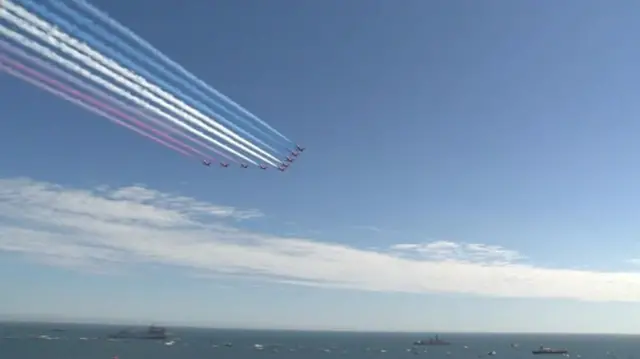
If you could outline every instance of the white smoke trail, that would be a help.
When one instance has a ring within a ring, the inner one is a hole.
[[[1,16],[34,36],[43,40],[65,53],[106,75],[128,88],[132,89],[142,95],[149,100],[159,103],[163,107],[184,118],[193,124],[198,125],[226,140],[230,143],[248,152],[273,166],[277,166],[277,164],[259,155],[214,129],[205,125],[200,121],[184,111],[168,103],[138,84],[131,81],[116,73],[88,56],[60,41],[57,35],[64,34],[66,39],[71,38],[50,25],[46,32],[38,29],[22,19],[10,12],[22,9],[7,0],[6,12]],[[222,146],[226,150],[246,160],[249,160],[245,156],[223,144]],[[20,14],[30,15],[31,20],[39,20],[42,25],[48,25],[43,21],[32,15],[24,10]],[[90,49],[105,62],[110,61],[100,54]],[[111,65],[122,69],[119,65],[115,63]],[[52,32],[56,29],[56,35]]]
[[[161,59],[167,64],[180,72],[184,76],[220,98],[250,118],[261,124],[286,141],[293,145],[292,141],[265,122],[238,104],[228,97],[213,88],[197,77],[192,74],[177,63],[169,58],[146,41],[129,29],[111,18],[105,13],[96,8],[85,0],[72,0],[76,3],[113,28],[128,36],[138,44],[145,48]],[[230,111],[225,108],[228,113]]]
[[[122,109],[126,108],[128,112],[145,119],[149,122],[171,133],[177,133],[191,142],[228,160],[235,161],[231,156],[227,156],[224,152],[211,145],[193,137],[190,135],[173,127],[165,121],[157,119],[139,108],[103,91],[81,77],[70,74],[52,63],[27,52],[1,39],[0,40],[0,52],[7,51],[13,59],[17,58],[21,64],[26,65],[25,62],[30,63],[38,68],[43,69],[52,76],[62,79],[68,84],[85,93],[90,93],[96,98]],[[210,157],[196,149],[190,149],[191,151],[200,155],[205,158]],[[188,144],[182,143],[186,146]]]
[[[25,75],[11,67],[4,65],[0,60],[0,71],[3,71],[30,84],[47,91],[86,110],[93,112],[113,122],[150,139],[155,142],[191,158],[192,154],[187,152],[152,135],[130,124],[119,119],[118,116],[113,115],[93,105],[87,103],[47,84],[40,80]]]
[[[106,57],[86,44],[68,35],[49,23],[9,0],[7,0],[5,5],[8,10],[14,12],[20,17],[40,28],[50,36],[60,40],[79,51],[83,52],[91,57],[96,61],[125,77],[148,89],[153,93],[190,114],[189,119],[195,117],[199,119],[190,121],[196,124],[241,149],[266,162],[270,161],[232,140],[229,136],[245,145],[250,147],[275,161],[279,161],[277,158],[223,126],[217,122],[207,117],[201,112],[185,103],[166,91],[155,85],[149,82],[143,77],[124,67],[115,61]],[[180,113],[176,112],[175,113],[185,117],[184,112]],[[216,129],[225,134],[220,134]]]
[[[47,48],[0,24],[0,34],[28,48],[46,58],[57,63],[70,70],[98,84],[112,92],[127,99],[132,102],[164,118],[191,133],[218,146],[257,166],[257,163],[216,140],[197,130],[187,125],[161,110],[145,101],[118,87],[106,80],[94,74],[73,62],[64,58]],[[6,18],[6,12],[2,17]]]

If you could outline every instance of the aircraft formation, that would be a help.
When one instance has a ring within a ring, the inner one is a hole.
[[[188,71],[132,31],[86,0],[0,0],[0,70],[109,120],[165,147],[189,157],[198,159],[205,167],[275,169],[285,172],[306,149],[292,141],[264,121]]]

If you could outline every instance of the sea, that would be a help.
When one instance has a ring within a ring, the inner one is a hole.
[[[241,359],[381,359],[385,358],[472,359],[484,358],[533,359],[565,358],[561,355],[534,356],[531,351],[541,346],[566,349],[570,352],[565,357],[589,359],[631,359],[640,354],[640,337],[624,335],[511,334],[440,334],[441,339],[451,342],[449,346],[412,347],[413,342],[431,337],[434,333],[425,334],[407,333],[307,332],[301,331],[196,329],[190,328],[167,328],[171,336],[170,340],[163,341],[145,340],[107,340],[108,335],[125,328],[111,326],[95,325],[25,323],[0,323],[0,359]]]

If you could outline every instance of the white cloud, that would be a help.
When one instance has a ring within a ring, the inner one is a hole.
[[[449,241],[435,241],[435,242],[415,244],[398,244],[391,247],[392,249],[401,254],[416,254],[425,259],[437,260],[444,261],[442,260],[492,264],[496,265],[501,264],[511,264],[521,259],[525,258],[516,251],[507,249],[500,246],[472,243],[457,243]]]
[[[198,274],[248,276],[292,284],[379,291],[424,292],[445,292],[507,297],[567,298],[598,301],[640,301],[640,273],[611,273],[581,270],[538,267],[520,262],[518,253],[500,247],[439,241],[423,244],[399,244],[385,251],[360,249],[337,243],[324,243],[302,238],[286,238],[246,231],[225,220],[255,217],[261,213],[217,206],[190,198],[150,190],[141,185],[122,188],[103,187],[95,190],[80,190],[24,179],[0,179],[0,251],[21,253],[51,265],[65,265],[80,268],[107,268],[113,263],[117,269],[124,264],[161,264],[179,266]]]

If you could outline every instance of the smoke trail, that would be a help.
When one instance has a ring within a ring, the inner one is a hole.
[[[79,106],[106,118],[115,123],[131,130],[155,142],[191,158],[191,154],[149,134],[133,126],[126,123],[98,108],[89,105],[76,98],[64,93],[63,91],[54,89],[54,88],[43,83],[43,81],[39,81],[22,74],[4,63],[7,59],[6,57],[0,55],[0,70],[51,93]],[[46,76],[42,76],[46,80]]]
[[[44,7],[30,0],[20,0],[23,4],[48,20],[55,23],[75,36],[85,41],[98,50],[117,59],[120,63],[125,65],[143,76],[150,78],[161,87],[167,88],[178,96],[183,98],[186,102],[240,132],[274,152],[279,152],[268,144],[227,119],[201,102],[187,95],[176,87],[169,84],[138,65],[96,38],[78,28]],[[192,84],[164,69],[149,57],[144,55],[117,37],[112,35],[101,27],[61,2],[55,1],[52,5],[66,15],[72,18],[74,22],[84,24],[94,33],[100,37],[116,44],[138,60],[149,64],[161,73],[210,101],[212,97],[207,97]],[[238,119],[261,135],[271,137],[270,133],[258,128],[249,121],[236,115]],[[214,100],[213,102],[216,106],[221,107]]]
[[[31,4],[33,8],[36,8],[38,13],[47,17],[57,24],[67,28],[67,31],[71,31],[77,36],[88,42],[95,47],[115,58],[122,64],[123,63],[140,74],[151,78],[160,85],[172,91],[176,94],[188,100],[191,104],[195,103],[197,107],[202,108],[204,112],[207,112],[218,120],[223,122],[275,152],[276,150],[262,141],[238,126],[229,121],[221,115],[213,111],[209,107],[194,99],[186,95],[176,87],[166,83],[157,76],[152,75],[147,71],[128,59],[120,53],[110,48],[103,43],[92,36],[83,32],[75,26],[71,25],[59,16],[36,4],[29,0],[22,1]],[[80,22],[87,19],[59,2],[55,2],[54,5],[71,13],[74,21]],[[119,43],[124,43],[121,40],[106,33],[104,36],[113,37],[112,41]],[[104,32],[101,28],[92,25],[91,29],[95,32]],[[267,154],[263,150],[262,154]],[[148,60],[148,57],[144,57]]]
[[[186,102],[192,105],[211,116],[224,123],[264,146],[275,152],[274,148],[214,111],[207,106],[185,94],[176,87],[169,84],[136,64],[91,35],[71,24],[59,16],[40,5],[29,0],[21,0],[26,6],[32,8],[37,14],[62,27],[66,31],[85,41],[95,48],[117,59],[118,62],[127,66],[138,73],[151,79],[162,87],[167,88],[178,96],[187,100]],[[54,2],[54,6],[73,18],[77,22],[87,22],[87,19],[65,5],[59,2]],[[104,37],[112,38],[112,41],[121,41],[112,36],[99,27],[91,26],[92,31],[100,33]],[[134,52],[133,55],[142,56],[138,53]],[[136,51],[131,49],[129,47],[129,51]]]
[[[186,119],[213,133],[254,156],[266,162],[270,162],[267,159],[246,148],[227,136],[206,125],[208,124],[239,141],[271,158],[275,161],[279,160],[253,144],[247,141],[218,123],[208,118],[192,107],[187,105],[169,93],[152,84],[137,74],[124,68],[119,64],[105,57],[85,44],[59,31],[58,29],[18,6],[8,1],[7,8],[17,13],[21,16],[42,29],[53,37],[61,40],[72,47],[87,54],[97,61],[101,64],[144,87],[151,90],[154,94],[147,93],[147,97],[154,96],[153,99],[166,107],[172,106],[165,102],[161,102],[156,95],[157,95],[170,102],[181,109],[179,110],[174,107],[170,107],[174,112],[189,118]],[[272,165],[276,166],[275,162],[271,162]],[[194,116],[200,118],[194,120]],[[183,110],[189,113],[181,112]]]
[[[0,54],[0,60],[11,67],[29,75],[41,82],[46,82],[48,86],[52,86],[73,96],[89,106],[96,107],[101,110],[133,123],[137,126],[141,127],[150,132],[156,136],[164,138],[163,145],[165,140],[171,142],[176,146],[182,147],[186,150],[202,155],[196,150],[178,141],[166,134],[159,131],[152,127],[147,125],[116,109],[93,98],[67,86],[33,69],[27,67]]]
[[[93,74],[75,63],[64,58],[47,48],[4,26],[0,25],[0,34],[1,34],[53,61],[83,76],[138,105],[166,119],[189,132],[218,146],[225,149],[230,152],[252,164],[257,165],[256,162],[237,152],[231,149],[227,146],[199,131],[185,124],[156,107],[107,81],[100,77]],[[90,64],[94,67],[102,68],[99,64]],[[139,91],[145,91],[137,86],[133,85]],[[5,12],[2,17],[7,18],[8,13]],[[22,23],[22,24],[32,29],[28,24]],[[76,52],[76,57],[86,58],[80,56]],[[57,44],[56,40],[52,41]]]
[[[36,57],[32,56],[12,45],[0,39],[0,48],[4,49],[9,52],[25,61],[33,63],[42,68],[45,68],[49,73],[53,73],[55,76],[60,77],[82,89],[91,93],[95,96],[110,102],[116,106],[128,110],[128,111],[146,119],[160,127],[180,135],[203,147],[220,155],[229,160],[236,162],[235,160],[214,148],[205,144],[198,140],[190,137],[184,133],[172,127],[167,124],[148,115],[144,112],[118,99],[91,85],[79,78],[75,77]],[[197,153],[205,157],[209,157],[199,152]]]
[[[104,92],[66,73],[35,57],[29,55],[0,39],[0,47],[27,61],[34,63],[54,74],[66,80],[104,100],[111,102],[116,106],[126,109],[148,119],[160,126],[164,127],[177,133],[183,135],[182,133],[172,128],[166,124],[151,117],[136,108],[110,96]],[[141,127],[153,132],[166,139],[196,154],[207,157],[205,154],[169,136],[168,134],[160,132],[144,123],[131,118],[121,113],[116,113],[121,117],[126,118],[137,126]],[[5,62],[11,62],[13,67],[29,73],[34,77],[38,76],[34,69],[25,68],[21,63],[17,63],[8,59]],[[75,95],[81,97],[82,93]],[[90,101],[85,99],[85,102],[92,102]]]
[[[295,145],[295,143],[279,132],[262,120],[223,94],[213,88],[186,70],[181,66],[169,58],[146,41],[129,29],[111,18],[105,13],[94,7],[88,2],[84,0],[72,0],[77,4],[83,7],[99,19],[126,35],[164,61],[173,68],[211,93],[225,101],[238,110],[267,128],[290,144]]]
[[[127,87],[135,90],[146,98],[159,104],[184,118],[188,121],[207,130],[235,146],[277,168],[276,162],[279,160],[216,122],[211,120],[198,111],[182,102],[170,94],[147,81],[138,75],[122,67],[118,64],[92,49],[85,44],[74,39],[10,1],[6,0],[5,8],[11,12],[5,12],[4,17],[12,23],[33,35],[53,45],[60,50],[108,76]],[[233,140],[235,139],[263,153],[274,161],[269,160]],[[227,150],[237,155],[241,154],[226,146]],[[19,14],[25,21],[16,16],[12,12]],[[154,93],[148,91],[144,86],[151,89]],[[90,55],[85,57],[80,51]],[[215,129],[207,125],[213,125]],[[36,25],[33,27],[29,22]],[[39,30],[36,26],[44,29]],[[130,79],[138,83],[133,83]],[[233,139],[226,135],[230,135]]]

